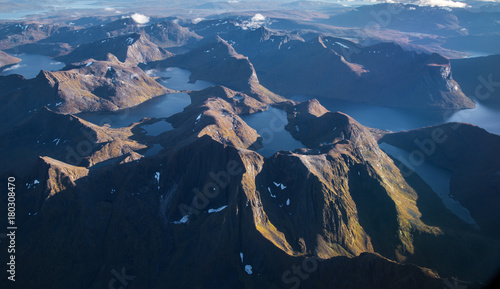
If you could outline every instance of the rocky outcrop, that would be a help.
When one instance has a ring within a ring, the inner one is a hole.
[[[88,175],[89,170],[83,167],[73,166],[63,162],[47,157],[40,157],[37,166],[38,171],[37,175],[42,177],[40,179],[44,180],[44,186],[45,184],[43,199],[47,199],[60,192],[76,186],[76,181]]]
[[[145,36],[134,33],[96,41],[88,44],[83,44],[67,55],[56,58],[68,64],[71,63],[80,62],[91,58],[103,61],[108,59],[108,54],[113,54],[121,62],[133,64],[162,60],[173,55],[169,52],[160,48],[155,44],[149,41]]]
[[[254,129],[247,125],[237,114],[258,112],[267,109],[267,105],[255,99],[244,94],[233,91],[221,86],[218,86],[200,91],[191,93],[192,104],[185,108],[183,112],[170,117],[169,120],[176,129],[171,133],[175,136],[170,137],[171,141],[167,146],[179,146],[179,140],[187,138],[189,141],[207,135],[217,142],[239,148],[246,149],[259,142],[259,136]]]
[[[0,70],[1,70],[7,67],[15,64],[21,61],[21,59],[12,56],[2,51],[0,51]]]
[[[194,91],[190,93],[193,103],[194,104],[198,104],[210,98],[219,98],[229,102],[231,106],[234,110],[236,114],[240,115],[245,114],[250,114],[263,111],[267,109],[268,105],[264,102],[259,101],[255,98],[243,93],[232,90],[223,86],[215,86],[199,91]]]

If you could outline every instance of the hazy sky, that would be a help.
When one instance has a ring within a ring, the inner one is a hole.
[[[23,11],[40,11],[66,9],[87,9],[111,7],[158,7],[180,6],[193,6],[211,2],[226,3],[231,3],[231,6],[237,8],[239,2],[243,7],[250,2],[264,4],[263,7],[270,6],[269,3],[277,4],[287,2],[295,2],[296,0],[276,0],[271,2],[260,0],[223,0],[219,1],[215,0],[157,0],[142,1],[128,0],[108,0],[104,1],[98,0],[0,0],[0,14],[5,14]],[[459,0],[319,0],[319,2],[338,3],[346,4],[359,5],[363,3],[370,4],[387,2],[394,3],[409,3],[421,5],[441,6],[450,7],[465,7],[469,4],[476,3],[479,1]],[[500,0],[482,0],[482,3],[493,2],[500,2]]]

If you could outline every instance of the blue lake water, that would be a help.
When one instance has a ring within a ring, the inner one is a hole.
[[[191,103],[190,96],[186,93],[173,93],[154,98],[134,107],[113,112],[94,112],[77,114],[78,116],[88,121],[98,125],[102,125],[107,124],[114,128],[121,127],[125,127],[146,117],[153,118],[166,118],[183,111],[183,109]],[[189,83],[190,72],[179,68],[169,68],[161,71],[153,70],[146,71],[149,75],[154,76],[168,77],[168,80],[158,81],[167,88],[178,90],[200,90],[214,85],[213,83],[202,81],[197,81],[194,83]],[[151,135],[158,135],[165,131],[172,130],[171,124],[163,121],[150,125],[146,125],[142,127]]]
[[[186,93],[174,93],[156,97],[141,104],[134,107],[113,112],[91,112],[78,114],[77,116],[83,119],[100,126],[107,124],[112,128],[125,127],[146,117],[155,118],[165,118],[177,113],[182,112],[184,108],[191,103],[190,96]]]
[[[340,111],[349,115],[365,126],[393,131],[400,131],[413,129],[450,122],[462,122],[474,124],[492,133],[500,135],[500,109],[486,107],[479,103],[475,103],[477,108],[457,111],[431,111],[396,108],[377,106],[327,98],[317,98],[324,107],[331,111]],[[306,96],[299,95],[291,98],[297,101],[303,101],[314,98]]]
[[[187,70],[182,69],[175,67],[171,67],[161,70],[157,70],[155,69],[146,71],[147,74],[151,76],[157,76],[162,78],[158,82],[164,86],[171,89],[178,90],[201,90],[209,87],[214,86],[214,84],[206,81],[198,80],[193,83],[189,83],[189,79],[191,72]]]
[[[305,146],[299,141],[293,138],[289,132],[283,127],[288,123],[286,113],[280,109],[269,107],[269,109],[263,112],[242,116],[241,117],[247,124],[256,130],[263,139],[262,143],[264,147],[256,151],[264,157],[269,157],[281,150],[289,151],[293,151],[298,148],[305,148]]]
[[[52,71],[56,71],[61,69],[65,66],[64,63],[59,62],[52,59],[46,56],[41,55],[27,54],[21,54],[17,55],[12,55],[22,60],[19,63],[0,71],[0,75],[19,74],[23,76],[28,79],[33,78],[37,76],[41,70]]]
[[[149,157],[157,155],[163,148],[164,147],[159,144],[154,144],[152,147],[147,150],[144,154],[145,157]]]
[[[445,207],[450,211],[467,223],[477,226],[475,221],[470,214],[470,212],[457,201],[450,196],[450,186],[451,172],[436,166],[426,161],[424,163],[416,165],[412,165],[408,152],[404,150],[382,142],[379,147],[389,155],[402,162],[406,166],[412,170],[422,178],[441,199]]]
[[[163,120],[159,121],[149,125],[145,125],[141,127],[148,132],[145,134],[153,136],[158,136],[163,133],[167,131],[170,131],[174,129],[171,123],[168,122]]]

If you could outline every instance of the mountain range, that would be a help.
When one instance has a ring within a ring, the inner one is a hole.
[[[431,50],[450,39],[483,33],[495,37],[493,16],[462,23],[476,14],[467,10],[387,4],[353,8],[311,1],[271,4],[288,9],[274,11],[276,18],[249,11],[201,17],[150,17],[140,14],[54,18],[52,24],[35,22],[27,24],[0,23],[0,63],[3,69],[23,61],[8,54],[36,50],[66,64],[58,71],[42,70],[31,80],[17,74],[0,76],[0,143],[0,179],[16,178],[16,267],[18,288],[179,288],[471,288],[483,288],[500,269],[499,213],[500,199],[500,137],[474,125],[456,121],[396,132],[367,126],[346,113],[321,103],[332,99],[349,102],[361,109],[368,105],[422,114],[453,111],[494,104],[498,97],[495,89],[497,55],[452,60]],[[359,22],[374,9],[388,9],[404,7],[376,37],[347,37],[360,34]],[[139,104],[151,104],[166,112],[160,116],[143,115],[120,127],[102,123],[116,113],[135,114]],[[264,155],[262,149],[284,133],[301,146]],[[235,5],[215,2],[189,4],[195,12]],[[187,89],[175,90],[169,87],[186,73],[190,73]],[[492,97],[478,98],[477,80]],[[184,107],[169,115],[170,106],[177,106],[175,96]],[[427,166],[434,168],[430,178],[420,172]],[[5,270],[0,274],[2,287],[10,273]],[[0,208],[7,208],[7,198],[0,198]],[[150,127],[160,126],[158,134],[149,133]],[[93,121],[83,112],[103,117]],[[439,178],[446,192],[433,184]],[[397,36],[411,37],[400,41],[389,41]],[[309,96],[303,101],[294,100],[297,95]],[[422,17],[429,20],[417,29]],[[6,250],[1,250],[0,258],[8,257]],[[189,5],[179,1],[171,5]]]

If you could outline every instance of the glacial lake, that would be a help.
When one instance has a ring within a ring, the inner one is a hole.
[[[450,122],[461,122],[470,123],[480,127],[491,133],[500,135],[500,108],[489,108],[476,101],[476,108],[457,111],[430,111],[385,107],[365,104],[327,98],[318,98],[319,102],[327,109],[334,112],[339,111],[348,114],[363,125],[374,128],[383,129],[393,131],[400,131],[413,129],[445,123]],[[315,98],[301,95],[297,95],[290,98],[296,101],[304,101]]]
[[[293,138],[289,132],[285,128],[285,126],[288,122],[286,113],[282,110],[273,107],[269,107],[266,111],[249,115],[240,116],[247,124],[256,130],[259,135],[263,138],[262,143],[264,147],[256,151],[264,157],[269,157],[281,150],[289,151],[293,151],[298,148],[305,148],[305,146],[299,141]]]
[[[191,103],[190,96],[186,93],[175,93],[171,94],[168,94],[156,97],[137,106],[112,112],[90,112],[77,114],[77,116],[85,120],[100,126],[107,124],[113,128],[125,127],[146,117],[155,118],[165,118],[177,113],[182,112],[184,108]]]
[[[33,78],[37,76],[41,70],[52,71],[56,71],[62,69],[65,65],[65,64],[54,60],[46,56],[41,55],[29,54],[21,54],[17,55],[11,55],[21,59],[21,62],[20,62],[1,71],[0,70],[0,75],[19,74],[23,76],[28,79]]]
[[[155,69],[146,71],[147,74],[154,77],[155,76],[162,78],[157,81],[164,86],[170,89],[179,90],[202,90],[209,87],[214,86],[214,84],[206,81],[198,80],[194,83],[190,83],[189,80],[191,73],[190,71],[175,67],[171,67],[161,70],[157,70]]]

